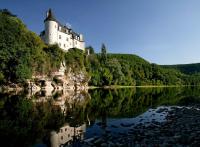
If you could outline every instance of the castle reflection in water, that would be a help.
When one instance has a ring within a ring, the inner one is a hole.
[[[69,145],[73,143],[73,141],[78,140],[83,140],[84,138],[84,134],[86,130],[86,124],[80,125],[82,126],[74,127],[70,127],[69,124],[65,124],[64,126],[60,128],[59,132],[53,131],[51,133],[50,139],[51,143],[51,147],[58,147],[62,146],[66,145],[65,146]]]
[[[86,104],[90,98],[90,96],[88,92],[86,91],[79,91],[67,90],[63,90],[61,91],[57,91],[53,93],[51,94],[53,95],[46,95],[46,93],[45,91],[41,91],[33,94],[28,93],[28,97],[31,98],[34,103],[43,103],[51,101],[52,106],[59,107],[65,116],[68,111],[72,110],[75,105],[76,105],[82,106]],[[72,144],[78,140],[80,141],[84,139],[84,134],[86,130],[86,124],[84,123],[73,126],[69,126],[71,125],[69,123],[65,123],[59,130],[60,131],[54,131],[56,130],[51,131],[50,136],[50,142],[52,147],[56,147],[67,146],[71,144]]]

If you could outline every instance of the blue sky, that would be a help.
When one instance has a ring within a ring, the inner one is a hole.
[[[103,42],[107,46],[108,52],[117,53],[129,53],[138,55],[153,63],[162,64],[166,64],[195,63],[200,62],[200,0],[57,0],[59,1],[51,0],[1,0],[0,4],[0,8],[6,8],[8,9],[22,19],[29,29],[39,34],[39,32],[43,30],[44,26],[43,20],[45,16],[45,12],[48,8],[52,8],[57,19],[63,24],[70,23],[73,29],[78,32],[84,34],[86,44],[94,47],[96,52],[100,52],[101,45]]]

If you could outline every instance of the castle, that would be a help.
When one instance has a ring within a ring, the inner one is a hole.
[[[51,10],[52,9],[49,9],[46,14],[46,17],[44,21],[45,25],[45,30],[41,32],[40,36],[45,43],[50,45],[54,44],[58,44],[59,47],[65,51],[67,51],[71,48],[77,48],[83,50],[85,50],[85,44],[84,39],[82,34],[75,33],[72,29],[64,25],[63,25],[56,20]]]

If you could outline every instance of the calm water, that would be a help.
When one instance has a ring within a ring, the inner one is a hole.
[[[174,88],[138,88],[106,90],[97,89],[86,92],[61,91],[47,96],[44,91],[35,94],[31,94],[27,92],[15,94],[15,92],[11,93],[0,93],[0,132],[1,144],[8,146],[51,146],[55,147],[70,144],[78,145],[79,140],[89,140],[93,137],[102,136],[106,133],[116,137],[120,134],[126,133],[131,128],[129,127],[143,123],[150,123],[153,121],[165,121],[165,112],[161,113],[157,113],[157,108],[174,105],[186,105],[200,102],[194,98],[200,97],[200,87],[186,87],[178,88],[172,87]]]

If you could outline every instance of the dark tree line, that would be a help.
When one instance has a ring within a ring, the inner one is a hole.
[[[159,65],[150,63],[147,61],[136,55],[126,54],[115,54],[107,53],[107,50],[104,44],[102,46],[101,53],[97,54],[94,53],[89,55],[87,59],[88,59],[89,63],[88,67],[88,72],[90,73],[91,77],[90,85],[96,86],[115,85],[122,85],[126,86],[133,85],[131,86],[138,85],[199,85],[200,83],[200,74],[194,73],[196,74],[187,74],[178,70],[177,69],[168,67],[169,68],[163,68],[165,67]],[[92,48],[91,46],[90,49]]]

